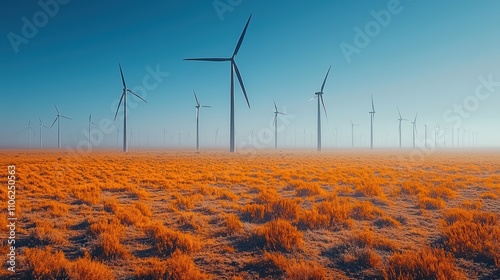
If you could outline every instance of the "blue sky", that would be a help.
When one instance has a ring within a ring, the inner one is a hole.
[[[330,148],[335,142],[334,132],[337,127],[339,146],[351,146],[351,130],[349,119],[361,125],[355,127],[355,146],[369,146],[370,120],[370,94],[375,99],[375,146],[397,146],[397,105],[405,118],[412,119],[418,111],[418,144],[424,141],[424,124],[428,125],[429,139],[437,125],[477,131],[478,145],[495,147],[500,141],[499,125],[500,83],[500,38],[498,34],[500,2],[492,0],[478,1],[387,1],[267,1],[71,1],[10,1],[2,5],[0,50],[3,55],[0,67],[2,107],[0,114],[0,147],[28,147],[28,136],[20,133],[30,120],[33,127],[38,128],[39,116],[48,127],[55,118],[54,104],[72,121],[62,120],[63,146],[75,146],[85,140],[88,117],[91,113],[95,122],[112,119],[121,91],[118,63],[122,65],[128,86],[133,89],[142,85],[151,68],[169,74],[144,94],[148,104],[138,103],[129,109],[129,130],[133,133],[130,147],[139,146],[139,130],[141,146],[162,146],[165,128],[167,145],[176,148],[179,144],[179,132],[182,147],[193,147],[195,135],[195,103],[192,93],[193,88],[203,104],[214,106],[201,111],[201,147],[214,146],[216,129],[219,133],[218,145],[228,146],[230,65],[226,63],[191,62],[182,59],[192,57],[227,57],[231,55],[249,14],[253,15],[244,41],[236,60],[242,74],[252,109],[248,109],[240,88],[236,84],[236,145],[245,146],[254,130],[254,146],[272,146],[273,142],[266,137],[273,120],[273,100],[290,115],[285,119],[280,119],[279,146],[303,147],[314,147],[316,140],[316,102],[307,102],[320,87],[329,64],[332,69],[324,91],[328,120],[322,112],[323,145]],[[40,27],[15,49],[11,42],[13,34],[23,38],[23,16],[31,23],[38,22]],[[103,132],[99,148],[117,147],[117,129],[123,122],[112,122],[112,132]],[[355,46],[356,27],[364,32],[375,26],[367,46]],[[44,147],[57,147],[57,125],[44,132]],[[58,3],[58,11],[44,23],[42,3]],[[403,125],[403,147],[412,145],[412,126],[406,121]],[[340,46],[345,43],[359,50],[347,59]],[[382,25],[374,18],[373,13],[391,14],[390,19]],[[447,130],[446,144],[451,147],[451,130]],[[38,131],[32,145],[38,146]],[[493,81],[489,88],[483,80]],[[473,95],[477,87],[482,95]],[[457,108],[466,105],[461,114]],[[227,9],[218,11],[214,5]]]

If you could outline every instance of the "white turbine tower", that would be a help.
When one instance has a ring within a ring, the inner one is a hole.
[[[235,152],[235,134],[234,111],[234,74],[236,73],[238,80],[249,108],[250,106],[247,95],[240,72],[237,65],[235,61],[235,57],[236,57],[240,48],[246,33],[246,31],[252,16],[250,15],[237,44],[232,56],[228,58],[189,58],[183,60],[197,61],[220,62],[231,62],[231,78],[230,101],[230,152]]]
[[[308,101],[315,99],[313,98],[317,98],[317,129],[318,133],[317,142],[317,151],[321,151],[321,108],[321,104],[325,113],[325,117],[327,118],[327,114],[325,105],[323,99],[323,92],[331,67],[330,65],[327,72],[321,87],[320,91],[315,93],[315,96]]]
[[[277,120],[278,114],[286,115],[286,114],[279,111],[275,102],[273,101],[275,109],[273,123],[275,126],[275,149],[277,149],[277,145],[278,123],[278,118]]]
[[[415,142],[417,130],[416,122],[417,120],[418,112],[415,116],[415,118],[413,122],[411,122],[413,126],[413,148],[415,148],[416,144]]]
[[[399,136],[399,147],[401,150],[402,144],[402,121],[410,121],[407,119],[403,119],[400,112],[399,107],[397,107],[398,112],[399,116],[399,120],[398,118],[399,124],[399,130],[398,128]]]
[[[373,126],[375,110],[374,107],[373,96],[371,96],[371,101],[372,111],[369,112],[369,113],[371,116],[371,131],[370,146],[372,150],[373,148]]]
[[[71,120],[71,118],[61,115],[56,105],[54,105],[55,108],[57,112],[57,115],[54,121],[51,126],[51,129],[57,120],[58,132],[58,149],[61,149],[61,133],[60,122],[60,118],[64,118],[70,120]]]
[[[141,97],[127,88],[124,77],[122,69],[120,63],[119,66],[123,86],[123,90],[120,99],[115,115],[114,119],[115,121],[122,102],[123,100],[123,112],[124,118],[123,139],[123,151],[126,152],[128,151],[127,138],[127,103],[126,105],[127,99],[127,93],[130,93],[138,98],[144,102],[146,103],[148,102]]]
[[[43,148],[42,141],[42,133],[43,127],[48,128],[48,127],[44,125],[40,117],[39,119],[40,123],[39,124],[39,134],[40,132],[39,136],[40,148],[41,149]]]
[[[203,107],[207,108],[211,108],[211,106],[200,105],[200,103],[194,90],[193,91],[196,103],[196,141],[196,150],[199,150],[199,118],[200,108]]]

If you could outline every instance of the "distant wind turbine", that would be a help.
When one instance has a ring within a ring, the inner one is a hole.
[[[323,92],[331,67],[330,65],[327,72],[321,87],[320,91],[315,93],[315,96],[308,101],[315,99],[313,98],[317,98],[317,128],[318,132],[317,143],[317,151],[321,151],[321,116],[320,111],[321,113],[321,109],[320,103],[322,104],[325,115],[327,118],[327,114],[325,105],[323,99]]]
[[[427,124],[424,125],[425,131],[425,147],[427,147]]]
[[[40,123],[39,123],[40,143],[40,149],[44,148],[43,147],[42,142],[42,133],[43,127],[48,128],[48,127],[44,125],[40,117],[39,119]]]
[[[417,120],[418,112],[415,116],[415,118],[413,122],[411,122],[413,126],[413,147],[414,149],[416,145],[415,142],[417,130],[416,122]]]
[[[230,107],[230,152],[235,152],[235,135],[234,112],[234,74],[235,72],[249,108],[250,106],[247,95],[239,69],[235,61],[235,58],[240,48],[244,38],[248,26],[252,16],[250,16],[248,20],[239,39],[233,54],[230,58],[189,58],[183,60],[199,61],[220,62],[224,62],[231,61],[231,84]]]
[[[28,136],[28,140],[29,148],[32,148],[31,134],[33,130],[34,133],[34,129],[31,126],[31,121],[29,121],[27,127],[18,133],[19,134],[20,134],[26,131]]]
[[[278,119],[277,121],[278,114],[286,115],[286,114],[279,111],[275,102],[276,101],[273,101],[275,109],[273,123],[275,126],[275,149],[277,149],[277,143],[278,125]]]
[[[70,120],[71,120],[71,118],[61,115],[56,105],[54,105],[55,108],[57,112],[57,115],[54,121],[51,126],[52,128],[55,123],[57,120],[58,132],[58,149],[61,149],[61,135],[60,122],[60,118],[64,118]]]
[[[351,128],[351,143],[353,148],[354,146],[354,126],[358,126],[360,124],[354,124],[350,118]]]
[[[371,131],[370,146],[372,150],[373,148],[373,126],[375,110],[374,107],[373,96],[371,96],[371,101],[372,111],[369,112],[369,113],[371,116]]]
[[[200,108],[203,107],[207,108],[211,108],[211,106],[200,105],[200,103],[194,90],[193,91],[196,103],[196,141],[196,150],[199,150],[199,116]]]
[[[120,63],[119,66],[123,86],[123,90],[120,99],[115,115],[114,119],[115,121],[121,104],[123,100],[123,112],[124,118],[123,139],[123,152],[127,152],[128,150],[127,139],[126,134],[127,136],[127,103],[126,105],[127,99],[127,93],[130,93],[138,98],[144,102],[146,103],[148,102],[141,97],[127,88],[124,77],[122,69]]]
[[[399,130],[398,128],[399,136],[399,147],[401,150],[402,144],[402,121],[410,121],[407,119],[403,119],[400,112],[399,107],[397,107],[398,112],[399,116]]]
[[[91,114],[89,115],[88,126],[88,146],[89,150],[91,148],[91,144],[90,139],[91,137],[90,134],[91,136],[90,132],[92,123],[93,125],[97,125],[96,123],[92,122],[91,118]]]

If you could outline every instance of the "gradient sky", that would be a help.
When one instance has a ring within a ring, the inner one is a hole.
[[[245,39],[236,60],[242,74],[252,108],[248,110],[241,89],[236,85],[236,145],[244,145],[254,129],[254,136],[261,136],[254,145],[271,147],[273,142],[262,138],[272,127],[274,99],[280,109],[289,113],[288,124],[281,120],[279,145],[285,145],[284,131],[287,131],[286,146],[299,147],[316,145],[316,101],[307,102],[320,87],[329,64],[332,69],[324,91],[328,120],[322,112],[324,147],[334,145],[334,133],[337,126],[339,146],[351,146],[351,130],[349,119],[361,125],[355,127],[355,145],[365,147],[369,145],[370,121],[370,94],[375,99],[375,146],[397,146],[397,105],[405,118],[412,119],[418,113],[418,141],[423,144],[424,124],[428,125],[430,139],[436,125],[477,131],[478,145],[497,146],[500,141],[500,85],[480,88],[480,100],[473,94],[481,83],[479,77],[500,82],[500,38],[498,34],[500,2],[494,0],[474,1],[409,1],[312,1],[218,1],[65,1],[69,3],[59,5],[59,11],[15,52],[10,40],[12,33],[23,36],[23,16],[30,22],[44,10],[36,1],[8,1],[3,3],[0,17],[2,62],[0,66],[2,109],[0,113],[0,147],[28,147],[27,134],[19,134],[30,120],[34,128],[38,128],[39,116],[48,127],[55,118],[54,104],[72,121],[62,120],[63,146],[75,146],[84,141],[89,113],[95,122],[113,118],[122,87],[118,67],[121,62],[129,89],[142,85],[150,67],[170,74],[145,94],[148,104],[139,104],[129,109],[129,128],[132,132],[131,148],[141,143],[145,147],[149,135],[149,145],[163,146],[163,129],[167,130],[167,145],[178,148],[179,131],[183,147],[194,147],[195,127],[194,89],[202,103],[214,107],[201,112],[201,146],[214,146],[215,132],[219,128],[219,145],[228,145],[230,63],[190,62],[181,59],[192,57],[227,57],[231,55],[247,19],[253,14]],[[392,14],[389,22],[373,33],[369,43],[347,59],[340,46],[343,42],[355,46],[356,27],[362,30],[373,25],[373,14],[395,5],[400,12]],[[123,123],[117,119],[112,132],[105,134],[99,148],[117,147],[116,128]],[[55,124],[52,129],[44,131],[44,147],[57,147],[57,128]],[[403,125],[403,146],[412,146],[411,124],[406,121]],[[456,104],[469,103],[462,116],[455,112]],[[213,4],[236,5],[222,13]],[[447,131],[446,142],[451,146],[451,131]],[[38,131],[32,144],[38,146]]]

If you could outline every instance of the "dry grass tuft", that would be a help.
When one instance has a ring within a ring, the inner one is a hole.
[[[314,262],[308,261],[299,261],[288,258],[282,254],[276,253],[265,252],[263,256],[264,261],[273,267],[277,268],[283,274],[284,279],[305,280],[322,280],[327,279],[327,271],[325,268]]]
[[[225,216],[225,220],[226,234],[231,235],[236,234],[242,231],[243,229],[243,225],[238,216],[234,214],[230,213],[232,214],[228,214]]]
[[[69,265],[69,273],[70,279],[75,280],[110,280],[115,279],[115,277],[111,269],[110,269],[105,265],[99,262],[93,261],[88,257],[84,257],[77,260],[73,262]]]
[[[51,279],[68,279],[68,261],[62,251],[58,251],[54,250],[50,247],[46,247],[44,248],[27,248],[24,252],[28,275],[34,280]]]
[[[164,255],[169,255],[178,250],[184,253],[192,253],[202,248],[199,242],[194,236],[170,229],[166,227],[160,223],[155,223],[151,225],[146,229],[147,235],[152,239],[158,252]]]
[[[166,262],[167,271],[166,271],[165,278],[169,280],[176,280],[180,279],[185,280],[198,280],[211,279],[210,276],[200,271],[196,266],[191,257],[185,254],[178,250],[176,250]]]
[[[266,246],[268,248],[274,250],[291,251],[302,248],[304,244],[303,239],[303,234],[294,226],[288,221],[280,219],[271,221],[265,224],[257,231],[257,235],[261,237],[265,240]]]
[[[467,279],[464,274],[455,267],[453,257],[449,254],[440,249],[425,248],[417,252],[410,251],[403,253],[394,253],[388,260],[384,272],[384,277],[389,280],[396,279],[394,280],[406,279],[413,280],[426,279],[447,280],[452,279],[456,280]]]

